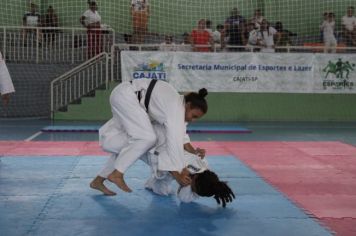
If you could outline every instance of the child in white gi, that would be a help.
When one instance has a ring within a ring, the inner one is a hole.
[[[320,28],[323,32],[323,37],[325,49],[324,50],[325,53],[330,52],[335,53],[336,51],[337,41],[334,34],[335,26],[335,18],[334,13],[330,12],[329,12],[326,21],[325,19],[320,27]]]

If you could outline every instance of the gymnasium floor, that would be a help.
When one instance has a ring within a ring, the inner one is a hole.
[[[194,145],[207,149],[207,156],[210,166],[223,180],[227,181],[237,196],[236,200],[224,209],[218,206],[213,198],[201,198],[190,204],[180,203],[175,196],[167,197],[158,196],[144,189],[144,184],[150,170],[141,162],[137,162],[126,175],[127,181],[133,192],[129,194],[121,192],[109,183],[110,188],[118,192],[118,196],[106,197],[88,187],[89,182],[101,168],[107,157],[98,146],[96,132],[40,132],[42,128],[52,124],[45,120],[0,120],[0,235],[171,235],[265,235],[269,236],[332,235],[352,236],[356,234],[356,123],[239,123],[240,126],[250,129],[253,133],[228,134],[194,133],[190,135]],[[98,125],[101,123],[67,122],[56,122],[56,125]],[[209,127],[215,124],[204,124]]]

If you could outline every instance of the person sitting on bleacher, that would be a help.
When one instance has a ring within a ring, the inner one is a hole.
[[[349,6],[347,9],[347,15],[346,15],[342,17],[343,35],[345,37],[346,43],[349,46],[356,46],[356,17],[352,14],[354,14],[354,8],[353,6]]]

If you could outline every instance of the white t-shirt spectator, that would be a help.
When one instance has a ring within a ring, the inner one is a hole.
[[[320,26],[322,27],[320,27],[323,32],[324,42],[328,41],[332,39],[333,41],[335,38],[334,33],[335,25],[335,21],[330,22],[328,21],[323,21],[322,25]]]
[[[176,47],[175,43],[167,44],[164,42],[162,43],[161,43],[159,47],[159,51],[176,51]]]
[[[30,13],[26,13],[23,18],[24,18],[24,23],[25,21],[26,26],[32,27],[36,27],[39,26],[40,16],[38,13],[34,13],[28,12]]]
[[[87,10],[83,13],[83,16],[85,17],[84,21],[86,27],[87,26],[90,24],[99,22],[100,24],[101,20],[101,17],[97,11],[93,12],[93,11],[89,9]]]
[[[212,37],[215,43],[221,43],[221,33],[220,32],[216,30],[216,32],[215,30],[212,34]]]
[[[274,52],[274,36],[277,32],[276,28],[270,27],[269,26],[268,31],[259,32],[259,36],[257,37],[260,37],[262,46],[261,51],[262,52]]]
[[[253,30],[249,32],[248,44],[251,45],[257,45],[257,42],[260,38],[260,40],[262,39],[260,35],[259,34],[259,30]]]
[[[148,0],[132,0],[131,4],[132,4],[134,10],[137,11],[141,11],[146,9],[148,5],[149,5]]]
[[[355,29],[356,25],[356,18],[355,16],[351,16],[351,17],[345,15],[345,16],[342,17],[342,26],[343,24],[348,31],[353,31]]]
[[[191,52],[192,50],[191,44],[187,44],[183,43],[179,45],[176,45],[176,51]]]

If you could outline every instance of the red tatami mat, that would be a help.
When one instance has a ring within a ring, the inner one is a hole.
[[[282,192],[298,205],[313,215],[339,235],[346,236],[356,235],[356,147],[339,142],[220,142],[211,141],[207,142],[194,142],[194,145],[206,149],[208,155],[231,155],[235,156],[248,165],[267,181]],[[101,151],[98,142],[57,142],[35,141],[30,142],[0,141],[0,156],[89,156],[108,155]]]
[[[54,142],[48,141],[0,141],[0,156],[85,156],[97,156],[102,155],[104,156],[109,154],[102,151],[100,147],[98,142],[88,141],[75,142],[71,141]],[[231,154],[222,143],[216,142],[197,142],[196,144],[201,147],[206,149],[209,155],[227,155]]]
[[[266,180],[286,195],[298,205],[313,215],[339,235],[346,236],[356,236],[356,220],[356,147],[338,142],[239,142],[237,143],[225,143],[227,150],[244,162],[257,172]]]
[[[38,141],[28,142],[24,141],[12,142],[0,141],[0,155],[5,156],[73,156],[80,155],[82,150],[86,150],[86,146],[88,142],[54,142]]]

